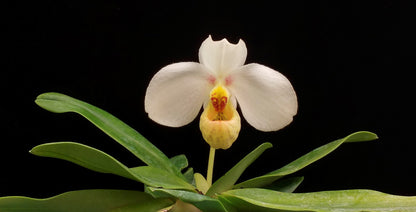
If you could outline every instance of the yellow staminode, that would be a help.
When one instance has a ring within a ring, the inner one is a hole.
[[[225,88],[218,84],[210,93],[210,101],[201,116],[200,123],[200,129],[205,140],[210,146],[216,149],[228,149],[237,138],[241,127],[239,114],[229,100],[230,100],[229,92]]]

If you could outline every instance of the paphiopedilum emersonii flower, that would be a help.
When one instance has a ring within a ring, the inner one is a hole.
[[[225,39],[214,42],[210,35],[202,44],[199,50],[199,63],[193,62],[185,62],[175,63],[164,67],[152,78],[146,92],[145,101],[145,109],[151,119],[160,124],[173,127],[179,127],[187,124],[194,120],[203,106],[204,108],[200,122],[200,128],[204,138],[211,147],[225,149],[229,148],[236,139],[240,130],[240,118],[236,109],[237,103],[241,109],[242,114],[246,121],[255,128],[262,131],[276,131],[286,126],[293,120],[293,116],[297,113],[297,98],[294,90],[288,79],[280,73],[266,66],[254,63],[244,65],[247,54],[246,44],[240,39],[237,44],[231,44]]]

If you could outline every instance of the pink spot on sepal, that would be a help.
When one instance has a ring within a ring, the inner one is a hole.
[[[216,79],[214,76],[210,75],[208,78],[209,83],[215,85]]]
[[[227,76],[225,79],[225,85],[228,86],[233,82],[233,80],[231,76]]]

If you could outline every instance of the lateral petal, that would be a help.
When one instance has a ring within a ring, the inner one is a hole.
[[[224,77],[228,73],[238,68],[243,65],[246,59],[247,53],[247,49],[244,41],[240,39],[237,44],[231,44],[225,39],[218,41],[213,41],[210,35],[201,45],[199,52],[199,59],[200,63],[204,65],[210,69],[217,77]]]
[[[238,70],[230,74],[232,81],[228,87],[232,95],[235,95],[244,117],[250,125],[261,131],[275,131],[280,129],[292,122],[294,114],[296,115],[298,106],[296,94],[289,80],[282,74],[268,67],[258,64],[253,63],[243,66]]]
[[[190,123],[198,114],[205,100],[209,97],[209,93],[212,86],[209,82],[209,73],[203,65],[193,62],[182,62],[180,63],[175,63],[164,67],[158,72],[154,76],[151,80],[147,89],[145,97],[145,110],[151,119],[160,124],[172,127],[179,127]]]

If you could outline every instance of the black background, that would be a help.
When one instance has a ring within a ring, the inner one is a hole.
[[[143,165],[134,156],[77,114],[53,114],[38,107],[33,102],[38,94],[51,91],[60,92],[88,102],[113,114],[140,132],[169,156],[186,153],[192,167],[205,175],[209,147],[200,136],[197,119],[183,128],[170,128],[156,124],[148,118],[144,110],[144,94],[151,77],[162,67],[171,63],[185,61],[197,61],[198,46],[211,34],[215,40],[226,38],[232,43],[241,38],[246,42],[248,50],[247,63],[256,62],[278,70],[290,79],[298,95],[299,107],[298,114],[289,126],[277,132],[266,133],[255,130],[243,120],[239,138],[230,149],[217,151],[214,178],[218,178],[250,151],[263,142],[273,142],[274,148],[265,152],[243,175],[243,179],[260,175],[278,168],[319,146],[358,130],[368,130],[377,133],[381,139],[373,142],[346,144],[326,157],[294,175],[306,177],[298,192],[362,188],[402,195],[416,195],[413,125],[415,112],[409,106],[413,96],[411,89],[413,74],[409,67],[405,65],[403,19],[399,5],[394,1],[361,2],[305,1],[280,1],[240,3],[220,2],[168,2],[132,1],[124,2],[102,1],[98,2],[64,0],[60,1],[15,1],[6,3],[2,13],[6,31],[2,46],[4,65],[1,74],[1,113],[0,166],[0,195],[23,195],[35,197],[47,197],[71,190],[97,188],[142,189],[142,185],[116,176],[93,172],[65,161],[34,156],[27,152],[38,144],[59,141],[77,141],[103,150],[129,166]]]

